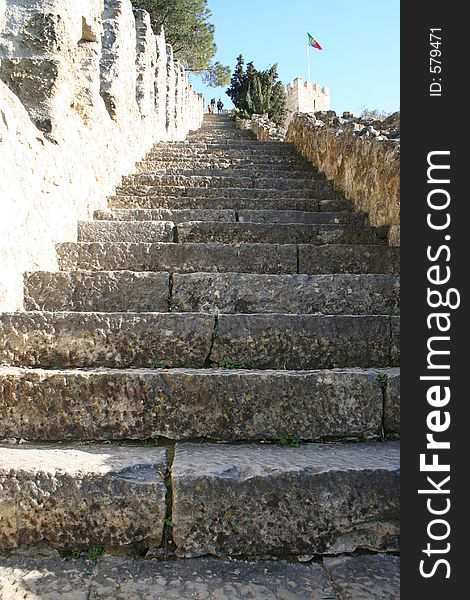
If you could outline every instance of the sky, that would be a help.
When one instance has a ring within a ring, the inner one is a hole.
[[[390,113],[399,110],[399,61],[400,55],[399,0],[207,0],[212,14],[211,22],[215,25],[215,39],[218,49],[215,60],[234,68],[237,56],[242,53],[246,62],[253,61],[256,68],[261,70],[277,62],[280,79],[285,85],[299,76],[307,79],[306,31],[310,33],[323,47],[323,51],[310,48],[311,80],[331,89],[331,109],[339,113],[349,110],[359,115],[365,107]],[[224,88],[210,88],[203,85],[199,77],[191,77],[195,90],[203,93],[208,103],[212,97],[221,98],[226,109],[233,106]]]

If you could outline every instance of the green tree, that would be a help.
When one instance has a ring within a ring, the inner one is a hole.
[[[226,92],[240,112],[249,116],[253,114],[267,114],[270,119],[279,125],[283,124],[286,114],[286,94],[284,86],[278,76],[276,64],[263,71],[259,71],[254,67],[253,62],[248,63],[245,71],[243,55],[238,55],[236,66],[231,78],[230,86]]]
[[[166,41],[172,45],[175,55],[185,67],[189,71],[202,75],[205,83],[214,87],[226,85],[229,81],[230,73],[230,68],[213,61],[217,49],[214,39],[214,25],[208,22],[212,14],[207,5],[207,0],[132,0],[133,5],[137,8],[143,8],[149,12],[153,29],[156,33],[164,26]]]

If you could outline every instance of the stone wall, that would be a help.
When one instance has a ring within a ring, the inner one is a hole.
[[[149,15],[141,10],[133,12],[131,0],[46,0],[39,2],[28,0],[0,0],[0,310],[14,310],[22,306],[22,272],[41,269],[57,270],[54,242],[75,240],[77,220],[89,218],[94,209],[106,207],[106,197],[156,141],[184,139],[189,130],[197,129],[203,120],[203,97],[194,92],[182,67],[174,58],[171,46],[166,44],[163,30],[156,35],[151,31]]]
[[[251,129],[255,134],[258,140],[263,141],[284,141],[286,133],[286,129],[280,128],[270,121],[267,115],[261,115],[253,114],[250,119],[243,119],[237,116],[235,119],[236,127],[242,130]]]
[[[395,114],[383,121],[374,121],[357,119],[350,113],[343,113],[343,117],[337,117],[333,111],[310,114],[297,114],[291,122],[286,135],[286,141],[292,142],[301,153],[333,182],[353,203],[356,210],[368,213],[372,226],[390,225],[389,236],[389,245],[399,246],[400,242],[400,145],[399,116]]]

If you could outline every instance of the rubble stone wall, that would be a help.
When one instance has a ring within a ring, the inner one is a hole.
[[[364,121],[347,112],[340,118],[332,111],[322,113],[308,114],[297,113],[290,124],[286,136],[286,141],[292,142],[303,155],[332,181],[353,203],[356,210],[367,212],[372,226],[389,226],[389,245],[400,246],[400,147],[399,116],[393,115],[383,121]]]
[[[54,243],[76,240],[77,220],[89,218],[94,210],[106,207],[106,197],[157,140],[183,140],[188,131],[198,129],[202,121],[204,105],[202,96],[194,92],[182,67],[174,58],[171,46],[166,44],[163,30],[156,35],[151,29],[149,15],[143,10],[133,10],[131,0],[46,0],[39,2],[28,0],[0,0],[0,310],[17,310],[22,304],[22,275],[24,271],[58,269]]]

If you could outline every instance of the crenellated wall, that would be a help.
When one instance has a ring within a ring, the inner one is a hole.
[[[204,105],[202,96],[194,92],[182,67],[174,58],[172,48],[166,43],[163,30],[156,35],[151,30],[149,14],[141,10],[133,11],[131,0],[44,0],[38,3],[27,0],[0,0],[0,310],[14,310],[21,307],[23,272],[40,269],[57,270],[54,242],[76,240],[76,220],[89,218],[94,210],[106,206],[106,197],[157,140],[183,140],[189,131],[199,128],[202,121]]]

